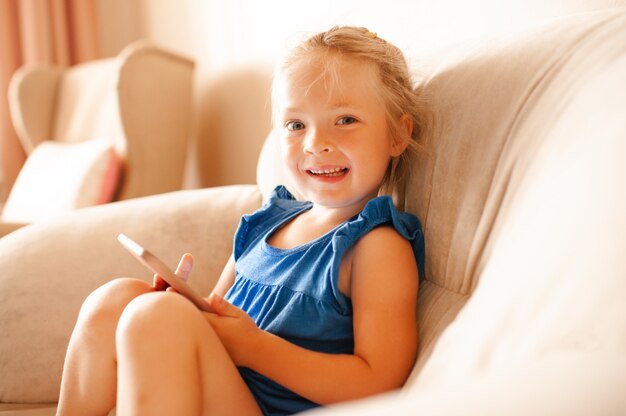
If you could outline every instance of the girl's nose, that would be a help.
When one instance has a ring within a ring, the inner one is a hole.
[[[330,152],[334,147],[331,140],[328,137],[328,136],[317,130],[312,130],[309,134],[305,141],[304,146],[304,150],[306,153],[317,154],[328,152]]]

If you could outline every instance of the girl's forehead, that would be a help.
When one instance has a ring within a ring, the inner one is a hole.
[[[364,99],[368,95],[379,96],[380,79],[375,65],[362,59],[331,56],[318,56],[300,60],[283,69],[277,76],[276,85],[278,98],[284,99],[288,96],[298,96],[304,98],[319,95],[326,97],[330,101],[341,101],[348,97],[359,96]]]

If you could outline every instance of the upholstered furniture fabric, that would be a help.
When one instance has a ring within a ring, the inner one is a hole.
[[[151,274],[117,242],[116,235],[121,232],[143,243],[173,268],[183,253],[190,252],[196,257],[189,283],[201,293],[208,293],[218,277],[232,250],[232,239],[240,217],[260,206],[261,198],[257,188],[251,184],[203,190],[190,190],[141,198],[83,209],[49,222],[41,222],[20,229],[0,239],[0,263],[7,273],[0,273],[0,324],[3,334],[0,343],[0,402],[12,403],[53,402],[57,400],[61,370],[66,347],[81,303],[92,290],[114,277],[134,276],[151,280]]]
[[[2,220],[18,223],[29,223],[49,219],[81,208],[111,202],[116,194],[123,164],[112,144],[106,139],[98,139],[75,143],[62,143],[47,141],[39,143],[29,156],[20,172],[3,208]]]
[[[117,199],[121,200],[182,189],[188,141],[192,125],[192,88],[194,64],[190,59],[140,40],[124,48],[116,57],[92,61],[66,68],[42,65],[21,67],[12,78],[9,93],[11,116],[17,135],[29,155],[41,142],[75,143],[104,138],[112,144],[123,161],[124,170]]]
[[[623,388],[626,384],[626,261],[622,248],[626,247],[626,169],[623,159],[626,149],[626,97],[623,93],[626,65],[626,9],[617,10],[573,16],[502,38],[466,45],[438,62],[421,87],[431,98],[436,124],[415,160],[413,174],[403,191],[405,208],[422,218],[426,239],[426,272],[417,303],[421,350],[413,374],[402,391],[318,411],[349,415],[409,414],[447,415],[626,414]],[[200,270],[191,278],[207,292],[231,249],[231,236],[239,214],[259,206],[263,192],[282,178],[274,172],[270,156],[277,156],[269,137],[259,164],[259,186],[214,189],[173,194],[92,208],[65,220],[26,227],[0,240],[0,267],[11,272],[0,274],[0,325],[13,335],[0,341],[0,401],[41,402],[56,400],[64,347],[83,296],[98,285],[119,273],[145,273],[115,247],[114,234],[121,231],[153,242],[174,263],[182,251],[195,252]]]

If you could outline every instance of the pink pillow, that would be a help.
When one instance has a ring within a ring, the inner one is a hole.
[[[112,201],[116,194],[122,167],[122,162],[109,140],[95,139],[77,143],[62,143],[47,141],[38,145],[29,156],[18,176],[5,204],[2,214],[3,221],[9,222],[28,223],[43,220],[76,209]]]

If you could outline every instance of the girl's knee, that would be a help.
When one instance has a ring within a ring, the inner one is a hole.
[[[117,320],[126,306],[135,298],[152,290],[151,286],[146,282],[138,279],[128,278],[121,278],[112,280],[93,291],[84,301],[80,311],[79,320],[87,320],[91,321],[96,320]]]
[[[133,299],[124,310],[120,318],[117,330],[117,338],[126,340],[134,338],[141,339],[145,337],[175,330],[179,332],[192,323],[200,314],[193,304],[180,295],[166,292],[154,292]]]

